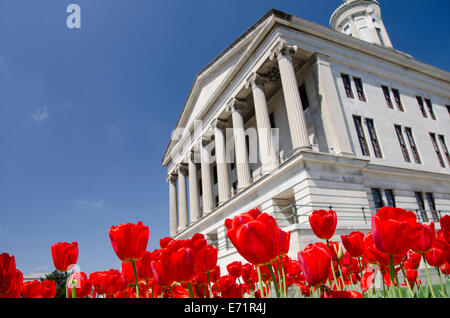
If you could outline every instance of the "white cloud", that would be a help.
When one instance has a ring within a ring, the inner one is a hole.
[[[105,207],[104,206],[104,200],[89,201],[83,200],[74,200],[73,203],[77,205],[85,205],[101,208]]]
[[[48,109],[45,105],[40,108],[33,114],[30,116],[34,119],[38,121],[44,121],[42,120],[48,119]]]
[[[49,272],[34,272],[32,273],[24,274],[23,277],[25,281],[34,280],[38,280],[40,278],[44,278],[47,274],[48,276]]]

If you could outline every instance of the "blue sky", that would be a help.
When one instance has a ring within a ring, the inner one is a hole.
[[[145,1],[131,0],[41,0],[37,1],[1,0],[0,5],[0,253],[6,252],[15,255],[18,267],[26,274],[53,271],[50,244],[61,241],[78,241],[80,250],[79,265],[86,272],[115,268],[120,264],[110,244],[108,230],[113,225],[141,220],[150,227],[149,251],[157,248],[159,240],[169,233],[168,192],[165,168],[161,166],[161,158],[196,74],[216,56],[269,10],[275,8],[326,26],[333,11],[342,0],[303,1],[233,0],[220,1],[214,0]],[[447,15],[450,8],[449,0],[409,1],[406,7],[403,1],[381,1],[384,22],[396,49],[409,53],[419,60],[449,71],[450,67]],[[82,27],[78,30],[66,28],[66,8],[71,2],[80,5],[82,12]]]

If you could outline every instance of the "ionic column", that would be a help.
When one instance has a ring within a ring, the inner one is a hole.
[[[178,203],[179,213],[179,230],[181,231],[188,227],[188,215],[187,192],[186,180],[187,174],[187,169],[186,165],[182,164],[178,168],[178,195],[179,199]]]
[[[278,162],[275,150],[273,146],[271,127],[267,103],[264,88],[265,78],[256,73],[253,73],[247,83],[247,87],[251,87],[253,92],[254,105],[257,125],[260,158],[261,162],[263,175],[277,167],[277,162]]]
[[[215,147],[216,163],[217,171],[218,183],[219,205],[227,201],[231,198],[231,190],[230,179],[228,171],[228,165],[226,161],[226,148],[225,131],[227,124],[224,120],[217,119],[213,122],[212,126],[214,130],[215,138]]]
[[[251,179],[249,163],[248,153],[246,145],[245,130],[243,117],[242,112],[245,103],[234,98],[228,104],[230,110],[232,114],[233,128],[234,139],[235,143],[235,155],[236,167],[238,183],[238,192],[248,187],[251,183]]]
[[[198,175],[197,170],[197,166],[195,162],[195,154],[196,153],[192,152],[188,157],[189,181],[189,192],[190,214],[190,222],[193,223],[197,222],[200,216],[199,192]]]
[[[272,52],[271,59],[277,58],[279,67],[284,97],[287,110],[288,119],[292,142],[293,148],[294,151],[308,149],[306,150],[311,150],[312,148],[309,141],[306,122],[297,82],[294,67],[292,62],[291,53],[296,53],[297,47],[288,44],[282,40]]]
[[[202,185],[203,207],[203,213],[204,215],[212,211],[214,208],[213,181],[212,177],[211,156],[209,150],[208,151],[207,146],[211,140],[203,139],[200,144],[201,160]]]
[[[167,179],[169,186],[170,212],[169,216],[170,220],[170,235],[172,236],[176,235],[178,228],[177,202],[177,176],[175,175],[169,175]]]

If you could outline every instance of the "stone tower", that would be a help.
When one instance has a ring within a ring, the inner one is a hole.
[[[368,42],[388,47],[393,47],[381,17],[381,10],[379,2],[375,0],[344,0],[344,3],[335,10],[332,15],[330,21],[331,28],[335,30],[360,39]]]

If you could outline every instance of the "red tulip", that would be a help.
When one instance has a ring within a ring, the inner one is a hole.
[[[78,257],[78,246],[77,242],[69,243],[65,242],[62,242],[51,245],[51,251],[53,260],[55,268],[59,271],[66,272],[71,269],[68,267],[71,265],[75,265],[77,261]]]
[[[364,251],[364,258],[367,263],[372,264],[376,264],[383,268],[387,268],[389,265],[389,255],[379,250],[375,245],[373,239],[373,233],[369,232],[365,237],[363,241]],[[400,264],[403,259],[406,258],[406,252],[405,255],[398,256],[394,255],[393,259],[394,261],[394,265]]]
[[[174,281],[172,277],[170,272],[164,266],[162,260],[157,260],[159,261],[152,261],[151,264],[153,275],[158,285],[162,287],[162,288],[166,288],[170,286],[173,282]]]
[[[405,268],[414,269],[418,269],[420,265],[422,257],[422,254],[413,252],[414,251],[410,251],[408,254],[408,257],[405,263]]]
[[[376,247],[381,251],[387,254],[394,255],[406,255],[417,236],[418,224],[416,220],[416,214],[413,212],[404,210],[399,208],[385,207],[379,209],[378,213],[372,217],[372,224],[373,240]]]
[[[440,220],[441,229],[442,229],[444,236],[448,243],[450,244],[450,215],[444,215]]]
[[[300,264],[298,260],[291,260],[288,264],[286,272],[287,272],[287,274],[295,279],[296,278],[300,275],[301,271],[301,269]]]
[[[173,298],[190,298],[188,289],[180,286],[172,286],[171,291]]]
[[[337,291],[329,289],[327,289],[325,293],[325,298],[363,298],[362,294],[356,291],[349,290],[341,291]]]
[[[227,269],[229,274],[236,279],[240,277],[242,274],[242,264],[240,261],[236,261],[231,263],[226,266]]]
[[[302,251],[298,253],[298,258],[302,272],[310,285],[316,288],[320,287],[325,284],[328,279],[331,263],[331,254],[328,248],[325,244],[321,243],[313,243],[315,244],[310,244]]]
[[[258,281],[257,274],[257,272],[255,268],[252,264],[247,263],[242,266],[242,277],[244,282],[248,284],[249,283],[253,283],[257,281]]]
[[[418,271],[414,269],[407,269],[405,270],[407,278],[406,276],[406,278],[410,284],[415,284],[417,280],[418,276]],[[406,284],[406,281],[405,282]]]
[[[278,228],[278,235],[279,247],[280,251],[279,256],[283,257],[284,256],[287,254],[288,254],[290,245],[290,238],[291,234],[289,231],[288,233]]]
[[[350,273],[359,273],[361,270],[359,266],[359,264],[358,259],[352,256],[351,255],[348,251],[346,251],[342,259],[342,265],[346,267]]]
[[[226,219],[225,224],[228,230],[226,234],[237,250],[247,261],[255,265],[263,265],[270,264],[276,260],[280,254],[278,227],[274,218],[266,213],[262,214],[256,209],[235,217],[232,220]]]
[[[316,236],[321,239],[327,240],[331,239],[335,232],[337,224],[337,216],[335,211],[331,210],[327,211],[323,210],[315,210],[309,217],[309,222],[312,229]]]
[[[108,271],[103,272],[98,276],[98,281],[100,288],[102,294],[111,295],[115,294],[125,288],[125,284],[120,271],[112,269]],[[126,273],[126,279],[129,279],[130,273]],[[128,263],[122,263],[124,264],[130,264]],[[91,278],[92,273],[89,277]],[[130,266],[126,265],[124,266]]]
[[[350,254],[352,256],[357,258],[363,256],[363,240],[365,236],[365,234],[361,232],[357,231],[359,232],[353,232],[348,235],[341,235],[341,237],[342,243],[345,248]]]
[[[121,275],[123,283],[127,286],[135,286],[135,278],[134,271],[132,263],[128,262],[122,262],[121,265]],[[138,278],[139,276],[139,272],[137,272]]]
[[[242,285],[239,285],[235,284],[235,278],[229,275],[221,277],[220,277],[218,281],[217,282],[217,287],[222,296],[222,298],[242,298],[243,296],[243,290]]]
[[[137,269],[138,274],[139,272],[139,278],[145,280],[151,280],[153,277],[153,273],[151,269],[151,261],[153,261],[153,255],[150,251],[146,251],[143,258],[139,261],[136,263]]]
[[[109,231],[109,235],[113,249],[120,260],[126,262],[138,261],[142,259],[145,253],[147,247],[149,235],[149,230],[148,226],[144,226],[140,220],[137,224],[127,223],[116,226],[112,226]]]
[[[196,263],[197,261],[196,267],[198,271],[205,273],[211,272],[215,270],[217,265],[218,251],[214,246],[210,245],[206,245],[201,248],[201,249],[196,251]]]
[[[441,272],[445,275],[450,275],[450,264],[449,262],[445,262],[440,268]]]
[[[443,265],[446,261],[447,254],[446,251],[434,245],[430,250],[430,251],[424,254],[426,260],[429,265],[435,267],[439,267]]]
[[[72,298],[72,288],[75,287],[76,291],[76,298],[86,298],[90,296],[92,291],[92,285],[89,281],[86,274],[83,272],[75,272],[69,277],[68,282],[68,286],[69,292],[68,294],[69,298]]]
[[[54,298],[56,294],[57,288],[56,282],[54,281],[45,280],[40,283],[40,294],[42,298]]]
[[[417,225],[418,230],[417,231],[417,235],[413,241],[412,244],[411,249],[416,252],[419,253],[425,253],[429,251],[431,249],[436,237],[436,233],[434,224],[432,221],[430,225],[420,224]]]
[[[166,271],[169,271],[174,281],[181,282],[190,282],[194,277],[196,273],[196,255],[194,250],[190,244],[190,240],[172,240],[165,248],[161,248],[160,253],[160,258],[163,264]]]
[[[35,281],[31,281],[23,283],[23,294],[24,298],[41,298],[40,289],[41,285],[39,281],[37,280],[33,280]]]
[[[371,266],[369,266],[364,273],[364,274],[360,281],[360,284],[362,292],[365,292],[369,290],[372,285],[376,275],[376,273]]]
[[[16,269],[15,258],[6,253],[0,254],[0,298],[19,298],[22,290],[23,280],[23,276],[21,272]]]

